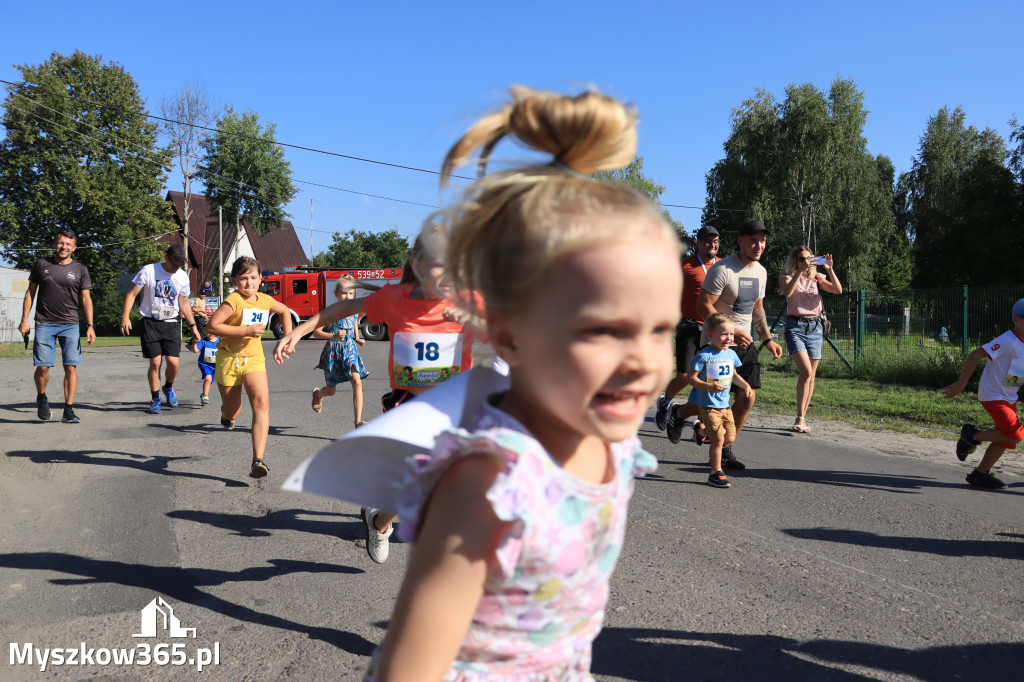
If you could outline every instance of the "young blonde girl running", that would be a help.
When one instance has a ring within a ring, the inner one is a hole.
[[[233,263],[230,279],[236,288],[213,314],[207,325],[207,332],[221,337],[217,356],[215,377],[221,396],[221,424],[230,431],[241,411],[241,397],[243,386],[248,396],[252,412],[251,436],[252,440],[252,463],[249,475],[254,478],[262,478],[270,472],[264,461],[264,453],[269,431],[269,392],[264,355],[261,342],[271,311],[279,315],[286,333],[291,331],[291,319],[287,306],[260,292],[261,272],[257,260],[243,256]]]
[[[312,410],[317,413],[321,413],[323,397],[336,395],[336,385],[347,381],[351,382],[353,393],[354,425],[357,427],[365,423],[362,419],[362,407],[363,403],[362,382],[369,374],[357,349],[357,343],[360,347],[366,343],[359,335],[359,315],[355,314],[334,322],[331,326],[314,330],[313,337],[326,340],[317,368],[324,370],[325,387],[312,389]],[[337,280],[334,294],[338,301],[351,300],[355,298],[356,289],[362,285],[349,275],[344,275]]]
[[[398,495],[404,533],[416,541],[386,636],[366,676],[371,680],[590,680],[591,645],[601,628],[610,577],[620,553],[634,475],[654,469],[655,459],[641,449],[635,432],[673,368],[673,340],[682,289],[679,240],[650,200],[628,186],[593,179],[591,173],[622,167],[633,159],[636,147],[635,116],[621,103],[592,91],[573,98],[516,87],[509,105],[474,124],[449,152],[442,170],[444,179],[478,149],[482,158],[506,135],[555,159],[553,163],[500,172],[478,181],[452,214],[447,264],[456,288],[479,291],[485,299],[489,340],[510,367],[510,389],[481,404],[472,427],[443,432],[429,456],[414,457]]]
[[[441,255],[446,241],[438,226],[428,225],[416,240],[399,284],[387,285],[363,298],[340,300],[312,317],[279,340],[274,353],[275,360],[280,363],[293,353],[298,340],[313,330],[364,312],[371,323],[387,323],[390,340],[388,372],[392,390],[381,398],[385,413],[450,377],[472,367],[472,345],[475,334],[470,312],[483,309],[482,300],[477,296],[466,293],[456,294],[446,276]],[[366,551],[374,562],[383,563],[389,556],[389,538],[393,531],[392,522],[397,515],[372,508],[362,508],[361,513],[367,535]]]

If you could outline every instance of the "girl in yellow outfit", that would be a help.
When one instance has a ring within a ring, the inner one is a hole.
[[[264,355],[261,342],[271,311],[279,315],[286,333],[291,331],[291,320],[287,306],[259,291],[261,276],[258,261],[249,257],[241,257],[234,262],[231,272],[231,280],[236,289],[215,312],[207,324],[207,332],[221,336],[215,374],[222,401],[221,424],[230,430],[241,411],[241,393],[244,386],[253,413],[251,431],[253,458],[249,476],[258,479],[270,473],[263,459],[269,431],[269,392]]]

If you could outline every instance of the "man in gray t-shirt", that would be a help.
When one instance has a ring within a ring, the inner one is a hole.
[[[756,391],[761,385],[757,348],[752,335],[755,331],[776,360],[782,356],[782,347],[772,339],[763,306],[767,277],[767,271],[758,261],[765,250],[769,231],[760,221],[748,220],[740,228],[737,240],[739,248],[736,253],[720,261],[710,268],[705,278],[697,304],[697,312],[705,317],[716,312],[731,315],[735,326],[735,344],[732,348],[740,358],[742,365],[736,370],[754,390],[748,399],[743,391],[733,390],[736,396],[733,413],[737,436],[742,429],[756,400]],[[722,463],[723,468],[744,469],[745,465],[733,456],[731,445],[723,448]],[[702,344],[707,344],[707,337],[702,335]]]
[[[88,345],[92,345],[96,337],[93,325],[93,307],[91,299],[91,280],[86,266],[73,260],[71,255],[77,247],[76,234],[69,230],[60,230],[55,237],[55,256],[37,260],[30,274],[19,331],[26,336],[31,328],[28,321],[36,291],[39,295],[36,305],[33,357],[35,368],[34,380],[37,390],[37,416],[42,420],[50,420],[51,413],[45,391],[49,380],[49,369],[54,365],[57,343],[61,347],[64,370],[64,392],[65,402],[62,423],[80,423],[73,408],[77,385],[77,366],[81,361],[79,318],[79,298],[86,317]]]

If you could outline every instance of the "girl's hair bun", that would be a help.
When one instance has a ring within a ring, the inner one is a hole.
[[[630,163],[636,153],[638,116],[632,107],[596,91],[589,91],[573,96],[516,85],[511,88],[512,100],[499,110],[479,120],[450,150],[442,167],[442,178],[445,183],[454,169],[466,163],[475,150],[480,150],[479,166],[482,171],[493,148],[506,136],[531,149],[551,154],[555,161],[573,171],[587,175],[600,171],[620,168]]]

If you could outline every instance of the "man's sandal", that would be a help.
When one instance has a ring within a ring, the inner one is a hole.
[[[367,422],[363,420],[362,420],[355,422],[355,427],[357,428],[361,426],[366,424]]]
[[[269,468],[260,457],[253,461],[249,476],[253,478],[261,478],[267,476],[269,473]]]
[[[322,409],[322,397],[319,388],[315,388],[312,392],[312,400],[311,407],[315,413],[320,413]]]

